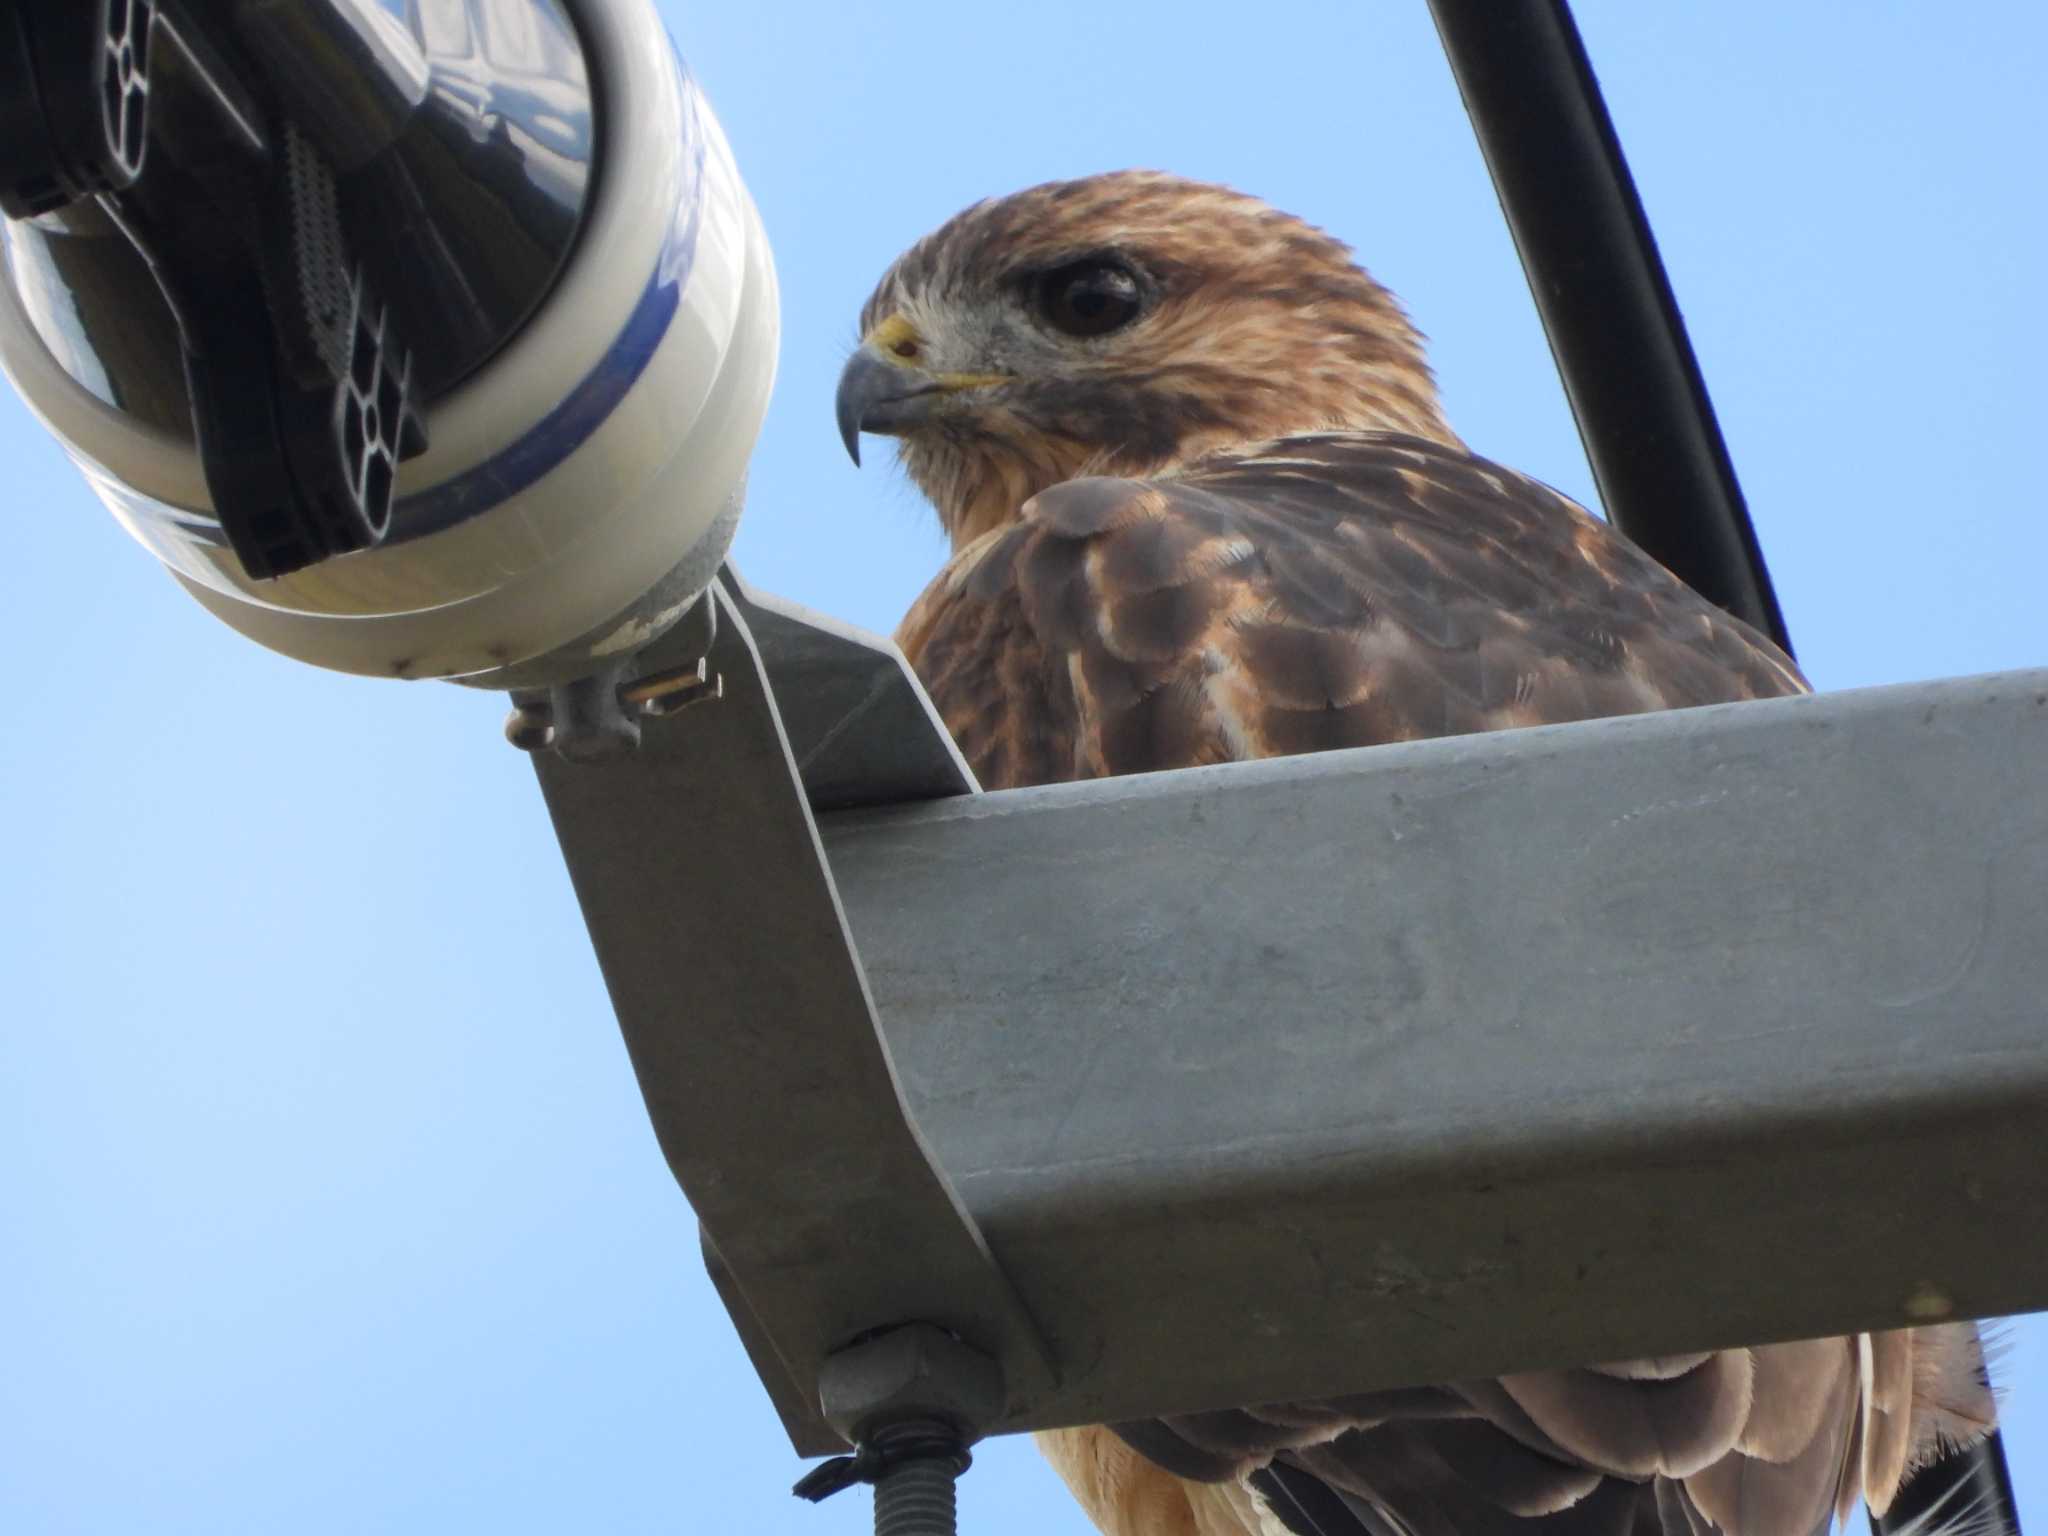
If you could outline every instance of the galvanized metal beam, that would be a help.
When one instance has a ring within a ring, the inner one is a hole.
[[[894,643],[791,601],[755,589],[729,564],[721,574],[721,587],[753,637],[806,799],[817,813],[974,793],[978,787],[971,771]]]
[[[2048,671],[1609,721],[1000,794],[977,794],[893,646],[743,590],[729,577],[714,656],[727,696],[650,726],[640,754],[593,768],[540,760],[541,777],[661,1144],[706,1228],[714,1275],[799,1451],[837,1444],[816,1408],[817,1366],[861,1330],[916,1318],[948,1325],[1003,1362],[1010,1398],[992,1430],[1097,1420],[2048,1306],[2048,1250],[2011,1240],[2048,1220],[2048,782]],[[805,791],[846,807],[813,821]]]
[[[928,1143],[1054,1344],[1064,1379],[1019,1425],[1104,1419],[2048,1307],[2048,1247],[2017,1240],[2048,1217],[2048,670],[1651,716],[999,794],[825,818],[824,842],[912,1110]]]

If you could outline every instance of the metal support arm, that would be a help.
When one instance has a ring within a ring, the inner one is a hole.
[[[589,771],[541,759],[542,777],[662,1144],[717,1248],[726,1298],[799,1450],[838,1445],[818,1411],[818,1364],[854,1332],[916,1317],[949,1325],[998,1361],[1010,1391],[992,1432],[2048,1307],[2048,1252],[2010,1237],[2048,1222],[2048,782],[2048,671],[1910,685],[997,794],[974,794],[892,646],[744,595],[728,600],[718,647],[726,699],[650,725],[639,756]],[[798,768],[843,807],[812,822],[796,789]],[[785,699],[789,754],[761,679]]]
[[[2048,1304],[2048,1248],[2012,1239],[2048,1223],[2048,671],[1603,721],[994,795],[825,819],[825,842],[911,1104],[925,1135],[1068,1367],[1050,1419],[1116,1418],[2037,1309]]]

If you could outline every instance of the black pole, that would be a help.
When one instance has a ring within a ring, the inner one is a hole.
[[[1430,0],[1434,18],[1536,299],[1609,518],[1650,554],[1706,596],[1790,648],[1784,622],[1700,371],[1603,100],[1565,0]]]
[[[1703,594],[1791,649],[1785,623],[1724,441],[1658,251],[1567,0],[1429,0],[1440,36],[1523,262],[1609,518],[1654,557]],[[1905,1530],[1918,1514],[1996,1515],[2002,1529],[2017,1534],[2020,1526],[2000,1438],[1995,1434],[1926,1468],[1904,1488],[1886,1516],[1870,1521],[1877,1536]]]
[[[1959,1529],[2020,1533],[2017,1505],[1999,1435],[1995,1431],[1985,1441],[1927,1467],[1904,1485],[1884,1517],[1871,1516],[1870,1525],[1877,1536],[1939,1528],[1952,1524]]]

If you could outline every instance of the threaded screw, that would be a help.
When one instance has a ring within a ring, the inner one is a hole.
[[[874,1438],[875,1449],[883,1455],[888,1468],[874,1482],[874,1528],[877,1536],[957,1536],[956,1484],[972,1459],[955,1427],[937,1419],[900,1423],[879,1431]]]

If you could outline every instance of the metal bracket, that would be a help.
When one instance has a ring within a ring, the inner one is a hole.
[[[807,780],[827,802],[851,806],[905,793],[970,793],[975,786],[892,646],[782,604],[752,599],[730,574],[711,590],[719,617],[708,666],[725,680],[724,697],[675,721],[648,721],[641,749],[591,769],[540,753],[534,759],[661,1148],[703,1226],[714,1275],[799,1452],[828,1453],[845,1443],[819,1410],[819,1372],[828,1356],[881,1327],[918,1321],[939,1326],[1001,1363],[1006,1416],[1029,1415],[1055,1379],[1044,1339],[910,1119],[813,821]],[[686,663],[691,636],[671,634],[639,658],[644,671]],[[786,688],[771,688],[770,655],[791,658]]]

